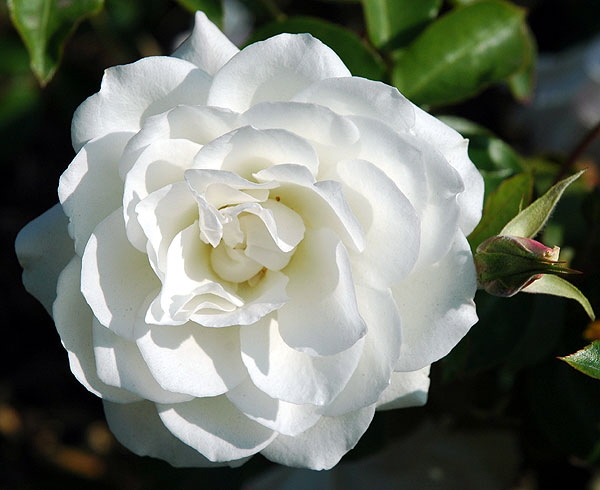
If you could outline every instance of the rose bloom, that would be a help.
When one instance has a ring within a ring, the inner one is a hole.
[[[335,52],[310,35],[282,34],[239,50],[200,12],[192,34],[170,57],[152,57],[106,70],[100,90],[77,109],[72,122],[72,141],[77,154],[59,181],[59,203],[20,231],[16,246],[27,289],[51,311],[75,376],[86,388],[102,398],[108,423],[118,440],[137,454],[161,458],[176,466],[240,465],[257,452],[281,464],[317,469],[330,468],[356,444],[378,410],[424,405],[429,388],[429,365],[449,352],[477,320],[473,299],[477,280],[466,236],[481,218],[483,180],[467,156],[467,140],[416,106],[389,85],[352,76]]]

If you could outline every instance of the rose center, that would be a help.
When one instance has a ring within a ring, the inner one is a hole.
[[[262,277],[264,270],[279,271],[287,266],[304,234],[304,223],[299,215],[277,200],[270,199],[259,204],[225,207],[220,210],[223,224],[222,239],[211,253],[211,265],[215,273],[227,281],[237,283],[248,281],[255,283],[254,278]]]

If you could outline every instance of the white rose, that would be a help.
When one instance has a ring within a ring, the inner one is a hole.
[[[103,400],[109,425],[117,438],[134,452],[165,459],[175,466],[239,465],[258,452],[277,463],[317,469],[330,468],[355,445],[369,425],[376,410],[421,405],[427,400],[429,365],[449,352],[477,320],[473,300],[476,284],[471,253],[465,237],[480,219],[483,182],[467,155],[467,141],[387,85],[352,76],[334,52],[310,35],[280,35],[239,50],[200,12],[192,36],[170,57],[153,57],[106,70],[100,91],[81,104],[73,119],[72,138],[77,155],[59,181],[60,203],[23,229],[16,242],[27,288],[51,311],[77,379]]]

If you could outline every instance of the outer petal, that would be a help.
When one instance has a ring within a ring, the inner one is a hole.
[[[110,68],[105,71],[100,91],[83,102],[75,112],[72,123],[72,141],[75,151],[79,151],[86,142],[113,132],[139,132],[143,118],[163,112],[180,104],[194,105],[205,103],[211,77],[191,63],[177,58],[157,56],[144,58],[134,63]]]
[[[415,125],[413,130],[415,134],[425,141],[432,142],[461,176],[465,188],[458,198],[461,209],[460,225],[464,234],[468,235],[478,223],[481,217],[484,188],[482,176],[470,160],[467,153],[467,141],[457,132],[436,118],[419,108],[415,106]]]
[[[215,462],[236,460],[255,454],[268,445],[278,434],[253,421],[244,416],[225,396],[211,398],[198,398],[192,401],[171,405],[158,405],[159,416],[169,431],[186,444],[197,450],[210,460]]]
[[[119,335],[134,341],[134,327],[138,312],[149,293],[157,288],[159,283],[148,262],[148,257],[137,250],[128,242],[123,221],[122,209],[118,209],[98,225],[91,237],[85,249],[82,260],[82,271],[81,290],[99,322]]]
[[[64,347],[68,352],[71,370],[80,383],[93,393],[105,399],[120,403],[127,403],[141,399],[138,395],[116,387],[106,385],[97,375],[95,360],[93,349],[92,328],[93,316],[80,291],[81,259],[76,255],[64,269],[58,281],[58,294],[53,309],[53,316]]]
[[[152,376],[135,343],[121,338],[94,320],[93,325],[93,340],[97,371],[99,378],[108,385],[115,386],[139,395],[142,398],[161,403],[173,403],[191,400],[192,396],[167,391],[162,388]]]
[[[394,366],[397,361],[400,350],[401,341],[400,330],[400,317],[390,291],[379,291],[359,286],[357,293],[359,300],[359,308],[368,326],[369,331],[366,337],[362,355],[357,367],[345,388],[335,400],[325,408],[324,414],[330,416],[337,416],[363,408],[377,402],[388,387]]]
[[[460,340],[477,320],[473,299],[477,286],[473,261],[468,242],[461,232],[457,230],[451,250],[448,254],[435,264],[416,268],[410,276],[392,290],[398,305],[403,324],[402,331],[403,336],[400,357],[395,369],[399,371],[414,371],[428,365],[446,355]]]
[[[278,310],[279,331],[283,339],[290,347],[313,356],[327,356],[339,353],[351,347],[367,333],[367,327],[359,312],[349,258],[345,248],[332,231],[326,229],[306,230],[305,238],[298,247],[292,260],[285,270],[291,280],[286,290],[291,300]]]
[[[389,386],[381,395],[377,403],[377,410],[385,410],[418,406],[422,406],[426,403],[430,381],[429,377],[430,365],[417,371],[407,372],[394,372],[391,377]]]
[[[339,115],[349,115],[366,116],[377,120],[384,121],[395,130],[401,132],[406,131],[413,126],[415,118],[414,111],[415,106],[395,88],[381,82],[373,81],[357,77],[323,79],[309,86],[303,91],[294,96],[292,100],[298,102],[306,102],[321,105],[329,108]]]
[[[320,409],[312,405],[298,405],[271,398],[255,386],[250,379],[248,379],[226,394],[230,401],[249,418],[281,434],[292,436],[299,434],[313,426],[321,417]]]
[[[297,404],[310,404],[322,406],[329,404],[344,388],[359,362],[363,347],[363,340],[359,341],[351,348],[337,355],[324,357],[312,357],[289,347],[282,339],[279,333],[277,322],[271,318],[265,318],[254,324],[243,327],[241,333],[242,358],[255,385],[271,397]]]
[[[62,204],[65,214],[69,217],[69,231],[74,240],[76,253],[81,256],[89,238],[96,226],[105,218],[122,205],[123,183],[119,177],[118,170],[118,163],[124,148],[133,133],[124,132],[122,133],[112,133],[91,141],[84,146],[60,178],[58,191],[59,199]]]
[[[162,459],[176,467],[212,467],[226,465],[211,462],[195,450],[182,442],[170,433],[159,418],[154,403],[143,401],[138,403],[121,404],[104,402],[104,410],[110,429],[119,441],[136,454],[140,456],[149,456]],[[230,461],[226,464],[234,467],[243,464],[246,459],[235,461]]]
[[[239,384],[248,375],[241,360],[240,351],[239,328],[216,329],[203,327],[191,322],[180,326],[148,325],[140,321],[136,327],[137,344],[151,372],[160,385],[167,390],[202,397],[221,395]]]
[[[195,17],[195,24],[191,34],[175,51],[172,56],[186,60],[194,64],[212,76],[231,58],[240,51],[207,17],[203,12],[197,11]]]
[[[294,467],[306,467],[316,470],[329,469],[339,462],[342,456],[354,447],[369,425],[374,415],[375,405],[337,417],[322,417],[318,423],[303,433],[293,437],[280,435],[266,448],[261,452],[264,456],[274,462]]]
[[[68,221],[59,203],[26,225],[17,236],[15,244],[16,253],[20,264],[24,268],[22,279],[27,291],[40,301],[46,310],[51,313],[53,303],[56,297],[57,283],[60,272],[74,255],[73,243],[67,231]]]
[[[365,249],[361,254],[350,253],[355,279],[359,277],[373,287],[387,288],[399,282],[409,274],[416,262],[419,252],[420,223],[416,211],[392,180],[373,164],[360,160],[348,160],[339,163],[337,169],[341,179],[353,192],[347,192],[349,202],[365,233]]]
[[[229,108],[238,112],[243,112],[253,105],[265,101],[280,101],[287,100],[316,81],[332,77],[349,77],[350,73],[338,56],[328,47],[318,40],[308,34],[293,35],[289,34],[282,34],[263,41],[252,44],[235,56],[215,74],[208,98],[207,105]]]

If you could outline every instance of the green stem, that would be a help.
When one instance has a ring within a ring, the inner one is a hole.
[[[555,179],[555,183],[559,182],[569,171],[587,148],[597,137],[600,137],[600,120],[583,138],[571,153],[569,157],[562,166],[558,174]]]

